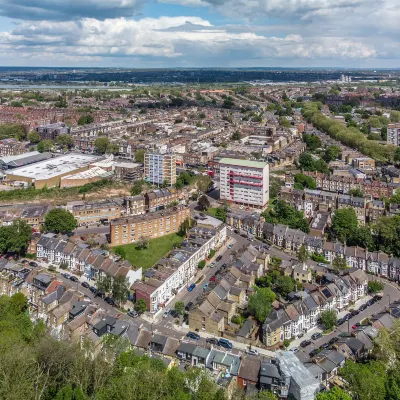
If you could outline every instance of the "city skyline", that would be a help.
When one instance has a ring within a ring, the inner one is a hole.
[[[379,2],[352,0],[348,1],[312,0],[291,1],[255,0],[249,3],[241,0],[160,0],[152,2],[141,0],[92,0],[87,2],[50,0],[39,0],[33,5],[26,0],[0,0],[0,50],[3,56],[0,64],[6,66],[43,66],[153,68],[198,67],[297,67],[399,68],[399,28],[396,20],[400,7],[394,0],[383,0]]]

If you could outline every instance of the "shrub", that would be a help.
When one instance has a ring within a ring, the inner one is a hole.
[[[203,269],[205,267],[206,263],[206,262],[205,260],[201,260],[198,264],[198,268],[201,269]]]

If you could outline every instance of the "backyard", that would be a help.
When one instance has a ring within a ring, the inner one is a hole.
[[[138,248],[136,243],[134,243],[122,246],[126,252],[126,258],[132,265],[143,268],[143,272],[150,268],[160,259],[164,256],[176,245],[180,244],[185,238],[179,235],[174,233],[175,234],[166,235],[162,237],[149,240],[148,248],[142,249]]]

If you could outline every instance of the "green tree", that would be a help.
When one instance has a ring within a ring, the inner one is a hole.
[[[53,143],[51,140],[45,139],[37,144],[37,151],[41,153],[46,152],[48,152],[53,147]]]
[[[316,189],[316,181],[312,177],[299,173],[301,174],[296,174],[294,178],[295,183],[295,188],[302,189],[306,188],[311,189]],[[298,187],[296,187],[297,184]]]
[[[270,188],[269,186],[270,192],[270,198],[271,200],[277,198],[279,193],[281,189],[285,184],[283,180],[279,179],[280,178],[270,176]]]
[[[126,249],[122,246],[116,246],[113,251],[114,251],[114,253],[124,259],[126,258]]]
[[[371,293],[377,293],[383,291],[384,287],[384,284],[379,281],[374,280],[368,282],[368,292]]]
[[[201,211],[205,211],[210,207],[210,203],[207,196],[206,195],[202,195],[198,200],[198,209]]]
[[[333,310],[327,310],[321,313],[321,320],[326,330],[332,330],[337,324],[337,315],[335,311]]]
[[[103,275],[97,279],[96,284],[97,288],[100,292],[107,293],[111,292],[112,288],[112,280],[110,276],[106,275]]]
[[[73,215],[69,211],[59,208],[53,208],[50,212],[46,214],[44,226],[45,232],[62,233],[72,232],[77,226],[77,222]]]
[[[329,163],[331,161],[338,159],[341,153],[341,148],[335,145],[330,145],[332,146],[328,146],[325,151],[325,161]]]
[[[352,400],[351,396],[341,389],[335,386],[329,391],[322,392],[317,394],[316,399],[317,400]]]
[[[210,189],[212,182],[210,176],[206,175],[202,175],[197,177],[196,184],[197,188],[200,193],[207,193]]]
[[[39,133],[35,131],[31,131],[28,135],[28,139],[30,142],[31,143],[36,144],[40,142],[40,135]]]
[[[356,230],[358,225],[357,216],[353,208],[344,208],[336,210],[333,216],[332,221],[332,225],[331,227],[333,236],[339,240],[344,243],[353,235]]]
[[[103,154],[106,153],[107,149],[110,144],[109,140],[107,137],[103,136],[101,137],[99,137],[95,140],[94,145],[98,152]]]
[[[279,117],[279,125],[285,128],[289,128],[291,125],[288,119],[282,116],[283,117]]]
[[[58,136],[57,135],[56,142],[57,144],[70,147],[71,146],[72,146],[74,142],[72,136],[68,134],[62,134]]]
[[[174,309],[178,314],[183,315],[185,312],[185,305],[183,301],[179,301],[175,303],[174,308]]]
[[[322,146],[322,144],[320,138],[314,135],[310,134],[303,134],[303,141],[306,143],[307,147],[310,151],[314,151]]]
[[[142,181],[139,180],[135,182],[131,189],[131,195],[134,196],[141,194],[142,190]]]
[[[236,141],[241,139],[241,133],[238,131],[236,131],[232,134],[231,139],[232,140]]]
[[[139,163],[144,163],[145,154],[145,150],[141,149],[139,149],[135,151],[135,161]]]
[[[306,262],[309,258],[309,254],[305,246],[306,245],[302,245],[299,249],[298,253],[297,251],[297,256],[298,260],[302,263]]]
[[[295,287],[295,285],[291,277],[287,276],[280,276],[276,279],[275,286],[275,292],[279,293],[283,298],[287,297],[289,293],[293,291]]]
[[[28,243],[32,236],[32,229],[27,223],[22,220],[14,220],[12,225],[0,227],[0,253],[12,252],[14,253],[21,254],[25,253]]]
[[[224,207],[220,207],[216,210],[215,217],[218,219],[224,222],[226,221],[227,215],[226,209]]]
[[[249,297],[248,308],[249,312],[256,317],[257,320],[261,323],[263,323],[269,314],[271,310],[272,303],[276,297],[275,293],[269,288],[255,288],[255,293]]]
[[[86,125],[92,123],[94,120],[92,116],[90,115],[84,115],[80,117],[78,121],[78,125]]]
[[[137,247],[140,249],[145,249],[147,248],[149,244],[149,240],[145,236],[141,236],[138,241],[137,243]]]
[[[348,194],[355,197],[364,197],[364,194],[360,188],[352,188],[354,189],[350,189]]]
[[[399,163],[400,161],[400,147],[397,147],[395,151],[394,157],[394,161],[397,163]]]
[[[344,257],[340,257],[339,256],[335,257],[332,263],[332,266],[336,272],[344,271],[347,267],[346,261]]]
[[[129,292],[129,282],[127,278],[124,276],[120,275],[115,277],[114,277],[112,281],[111,291],[113,299],[119,304],[124,303],[125,303],[128,298]]]
[[[143,299],[138,299],[135,304],[134,307],[136,311],[140,314],[145,312],[147,309],[147,304],[145,300]]]
[[[191,219],[189,218],[187,218],[181,223],[178,234],[181,236],[186,236],[187,232],[190,230],[191,226]]]

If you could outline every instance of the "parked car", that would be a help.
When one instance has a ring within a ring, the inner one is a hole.
[[[259,352],[255,349],[247,349],[246,352],[246,354],[256,356],[260,355],[259,354]]]
[[[301,347],[304,348],[308,346],[312,343],[310,340],[304,340],[306,341],[302,341],[300,344]]]
[[[209,266],[211,268],[215,267],[216,266],[216,262],[212,262]]]
[[[115,304],[115,301],[110,297],[105,297],[104,300],[106,303],[112,306],[116,305]]]
[[[79,281],[78,278],[72,275],[71,275],[69,279],[74,282],[78,282]]]
[[[338,337],[332,337],[334,338],[330,339],[329,344],[331,345],[337,342],[339,339]]]
[[[359,314],[361,312],[357,310],[353,310],[351,313],[352,318],[353,317]]]
[[[166,309],[163,315],[163,318],[167,318],[170,314],[171,310],[169,308],[167,309]]]
[[[367,306],[368,305],[364,304],[360,306],[358,310],[359,312],[360,310],[360,312],[365,310],[367,307]]]
[[[62,275],[62,276],[67,279],[70,279],[71,275],[65,272],[64,272],[60,274]]]
[[[240,233],[238,229],[234,229],[234,232],[235,234],[239,234]]]
[[[92,286],[91,287],[90,285],[89,290],[93,293],[97,292],[97,291],[96,287]]]
[[[216,261],[218,262],[222,259],[222,255],[218,255],[220,256],[217,256]]]
[[[26,259],[24,259],[22,260],[21,261],[22,264],[28,263],[29,264],[27,260]]]
[[[342,318],[337,320],[337,325],[339,326],[343,325],[346,321]]]
[[[376,301],[378,301],[382,299],[382,296],[380,295],[376,295],[372,298]]]
[[[213,277],[212,275],[209,281],[211,282],[215,282],[216,278],[214,274]]]
[[[101,291],[96,290],[95,295],[95,297],[100,297],[104,299],[105,297],[105,293]]]
[[[358,328],[358,327],[362,325],[360,324],[362,323],[358,322],[352,326],[352,328],[353,330]]]
[[[40,265],[36,263],[37,262],[32,261],[28,263],[30,264],[29,265],[33,267],[37,267]]]
[[[209,286],[209,282],[208,282],[203,286],[203,290],[207,290],[208,286]]]
[[[136,312],[138,311],[132,310],[130,311],[128,311],[127,315],[133,318],[136,318],[140,315]]]
[[[297,334],[299,335],[296,337],[301,338],[304,336],[304,333],[299,333],[301,334]]]
[[[87,288],[88,288],[89,290],[90,286],[87,282],[83,282],[81,283],[82,287]]]
[[[192,292],[190,291],[194,291],[193,290],[196,286],[193,282],[187,289],[187,291]]]
[[[186,337],[196,340],[200,340],[200,336],[196,333],[195,332],[189,331],[186,336]]]
[[[185,307],[185,310],[188,311],[189,311],[193,308],[194,304],[193,302],[189,302]]]
[[[323,349],[327,349],[330,345],[328,341],[327,343],[323,343],[320,347],[321,351]]]
[[[221,338],[220,340],[219,338],[219,342],[220,346],[230,350],[230,348],[231,350],[233,346],[232,344],[229,340]]]
[[[349,313],[347,314],[343,317],[344,322],[345,321],[349,321],[347,320],[351,319],[352,315]]]
[[[371,299],[366,302],[367,307],[368,307],[374,304],[374,301]]]
[[[296,347],[293,348],[289,351],[293,351],[291,352],[296,353],[300,350]]]
[[[314,340],[316,340],[322,337],[322,334],[320,333],[315,333],[310,337]]]
[[[228,247],[228,249],[232,249],[233,245],[234,244],[229,244]]]
[[[227,268],[227,264],[225,263],[221,265],[222,270],[223,269],[226,269]]]
[[[309,354],[310,358],[312,358],[319,353],[319,350],[317,349],[312,350]]]
[[[219,340],[215,338],[207,338],[206,341],[206,343],[213,344],[211,345],[219,346]]]

